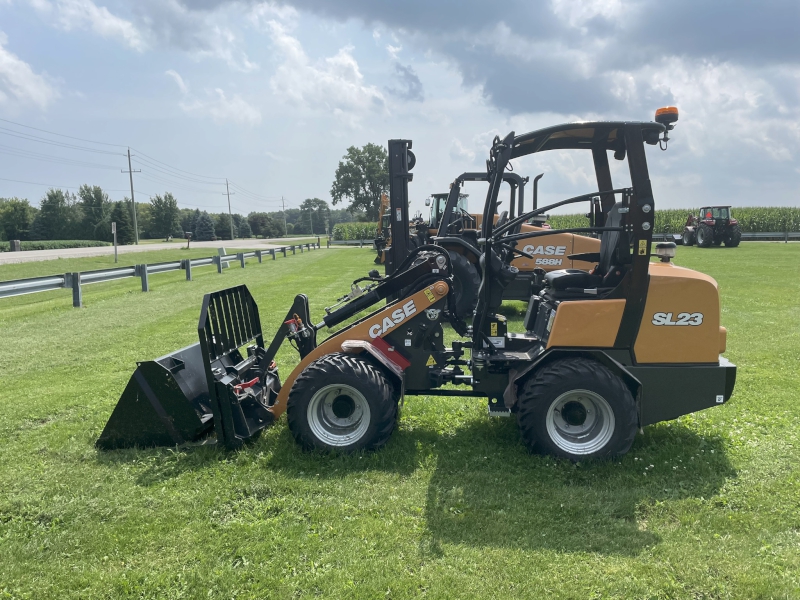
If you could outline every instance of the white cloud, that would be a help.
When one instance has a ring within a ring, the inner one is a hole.
[[[45,0],[30,0],[31,5],[39,12],[53,16],[58,26],[67,31],[75,29],[87,29],[93,31],[102,37],[121,40],[130,47],[139,51],[144,50],[146,45],[142,35],[133,23],[114,15],[105,7],[99,7],[90,0],[56,0],[52,3]]]
[[[270,81],[274,93],[285,100],[330,112],[343,120],[355,124],[363,111],[384,110],[385,106],[384,97],[375,86],[366,85],[358,64],[352,54],[353,49],[350,45],[343,48],[335,55],[313,64],[297,38],[291,36],[284,25],[273,20],[268,23],[270,35],[277,49],[283,57],[283,62],[279,65]]]
[[[188,86],[180,75],[174,70],[170,69],[165,72],[165,74],[171,77],[176,83],[183,94],[188,94],[189,90]]]
[[[248,103],[240,96],[236,94],[229,98],[222,89],[216,88],[212,91],[206,90],[206,99],[202,100],[197,98],[184,100],[178,105],[188,114],[202,116],[210,116],[214,121],[219,122],[229,121],[241,124],[256,125],[261,123],[262,116],[259,110]]]
[[[387,52],[388,52],[393,59],[397,59],[397,57],[400,51],[402,51],[402,46],[393,46],[389,43],[386,47]]]
[[[0,32],[0,104],[7,104],[12,103],[27,104],[31,103],[41,109],[45,109],[58,95],[57,91],[45,77],[34,72],[30,65],[5,48],[8,41],[5,33]]]
[[[464,146],[460,140],[453,137],[450,148],[450,157],[455,161],[465,161],[472,162],[476,156],[475,152]]]

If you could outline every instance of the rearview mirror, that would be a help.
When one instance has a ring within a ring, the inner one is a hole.
[[[428,207],[431,205],[431,199],[429,198],[428,197],[425,201],[425,206]]]

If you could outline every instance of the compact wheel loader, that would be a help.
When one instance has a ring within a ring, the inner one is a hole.
[[[197,442],[211,438],[232,448],[243,443],[286,412],[292,436],[306,449],[348,452],[382,447],[392,436],[405,395],[486,397],[489,416],[515,416],[527,448],[574,460],[620,456],[629,450],[638,428],[727,402],[733,391],[737,368],[723,357],[727,332],[721,326],[718,286],[710,276],[672,264],[674,243],[659,244],[654,250],[661,262],[650,262],[655,205],[644,146],[661,142],[675,123],[661,114],[655,122],[590,122],[561,125],[494,141],[487,166],[489,189],[483,215],[480,296],[472,319],[465,320],[454,311],[453,265],[447,249],[430,244],[414,249],[385,277],[375,272],[353,283],[352,291],[313,325],[306,296],[298,294],[274,340],[265,348],[255,303],[243,286],[207,295],[201,313],[198,344],[152,362],[140,363],[97,445],[104,448]],[[510,218],[492,219],[503,177],[511,158],[567,147],[627,155],[632,186],[601,189],[605,204],[602,226],[567,230],[600,235],[599,251],[570,258],[593,263],[592,270],[563,269],[547,272],[541,292],[530,298],[520,332],[508,331],[508,320],[498,312],[505,289],[519,273],[513,262],[520,244],[554,235],[551,231],[521,231],[521,224],[555,207],[586,201],[592,194],[578,196]],[[296,367],[280,382],[272,359],[287,338],[300,354]],[[459,337],[449,345],[444,342],[444,326],[450,324]],[[338,327],[326,340],[317,341],[321,330]],[[407,194],[408,177],[398,182]]]

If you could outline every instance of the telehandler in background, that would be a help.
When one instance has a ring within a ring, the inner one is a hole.
[[[347,452],[379,448],[390,440],[404,396],[467,396],[487,398],[489,416],[515,416],[527,448],[574,460],[620,456],[628,451],[639,428],[727,402],[734,389],[736,367],[720,355],[725,351],[726,331],[721,325],[718,286],[710,276],[672,264],[676,245],[664,242],[654,249],[661,262],[650,262],[655,205],[644,148],[664,140],[677,119],[677,108],[659,109],[654,122],[587,122],[561,125],[493,141],[487,168],[489,184],[480,237],[482,275],[477,307],[469,320],[455,313],[451,254],[439,245],[423,245],[397,259],[391,273],[382,277],[375,272],[354,282],[351,293],[314,325],[306,296],[299,293],[271,344],[265,347],[256,304],[244,285],[205,296],[198,327],[199,344],[139,365],[96,445],[105,449],[212,440],[236,448],[286,413],[292,436],[306,449]],[[544,242],[554,231],[520,231],[523,223],[556,207],[588,201],[596,192],[570,198],[517,216],[494,218],[503,177],[511,158],[563,148],[590,149],[594,155],[611,151],[628,161],[632,186],[614,190],[609,181],[599,192],[603,202],[602,224],[564,231],[600,234],[600,251],[568,258],[595,264],[591,270],[564,269],[547,272],[542,290],[530,299],[520,332],[510,332],[506,318],[498,313],[504,290],[520,272],[513,264],[521,243]],[[390,144],[391,192],[407,196],[409,161],[406,144]],[[281,384],[273,358],[287,338],[298,351],[299,362]],[[446,346],[443,325],[449,323],[459,336]],[[324,341],[316,339],[324,329],[336,328]],[[349,321],[370,307],[370,314]]]

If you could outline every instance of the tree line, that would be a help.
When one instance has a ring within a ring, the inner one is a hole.
[[[381,194],[388,191],[388,153],[381,145],[367,144],[361,148],[350,146],[336,170],[330,193],[333,205],[348,201],[346,209],[331,209],[327,202],[319,198],[307,198],[296,208],[267,212],[252,212],[247,215],[208,212],[197,209],[180,208],[174,195],[169,192],[153,196],[148,203],[136,202],[136,220],[140,239],[182,237],[190,231],[194,240],[206,240],[257,237],[271,238],[286,235],[324,235],[332,232],[334,224],[353,222],[374,222],[377,218]],[[0,240],[87,240],[112,241],[111,222],[117,222],[117,239],[120,244],[134,242],[133,203],[127,197],[120,201],[112,201],[102,187],[85,184],[76,192],[50,188],[41,199],[37,208],[26,199],[15,198],[0,198]]]

